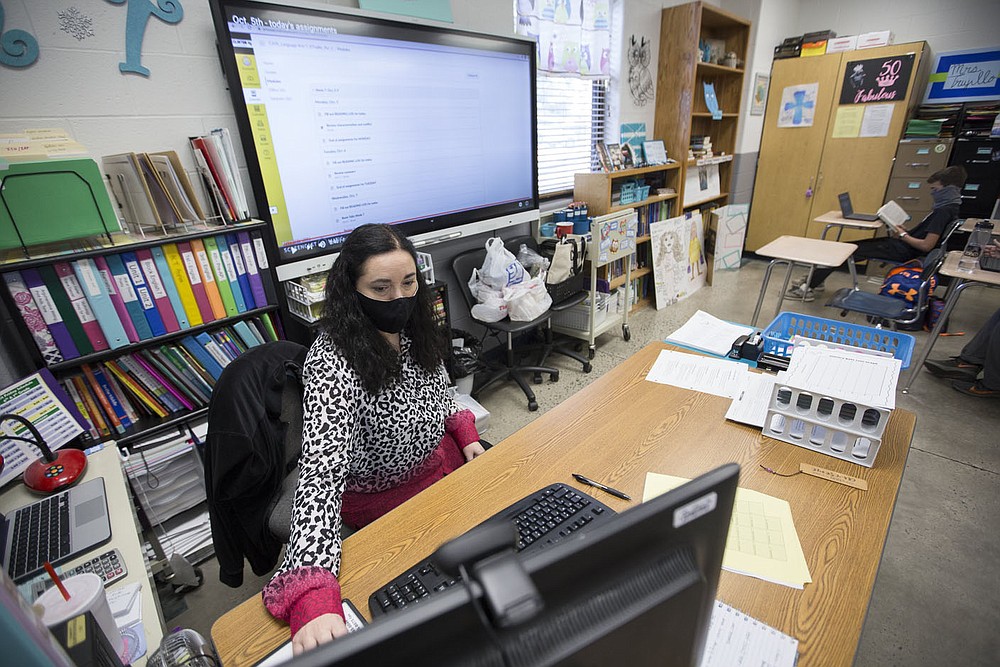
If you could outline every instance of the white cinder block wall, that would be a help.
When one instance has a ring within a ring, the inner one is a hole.
[[[0,133],[18,132],[26,128],[51,127],[62,128],[88,148],[93,158],[113,153],[176,150],[191,176],[195,169],[187,138],[224,126],[237,133],[235,117],[217,55],[211,14],[206,0],[177,0],[185,12],[181,22],[172,25],[150,16],[142,47],[142,64],[150,70],[149,77],[120,73],[118,63],[125,60],[126,5],[116,5],[104,0],[1,0],[5,13],[2,31],[25,30],[38,40],[40,55],[34,64],[25,68],[0,67]],[[512,6],[509,0],[463,0],[452,3],[455,27],[474,31],[513,34]],[[60,29],[59,13],[72,7],[88,18],[94,35],[79,40]],[[358,2],[340,1],[313,4],[356,7]],[[246,188],[249,184],[242,154],[240,158]]]

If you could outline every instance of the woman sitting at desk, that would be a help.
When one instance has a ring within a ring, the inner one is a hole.
[[[936,172],[927,178],[933,201],[932,211],[909,232],[901,227],[896,228],[886,237],[856,241],[857,248],[852,255],[855,262],[873,259],[882,259],[901,263],[925,256],[936,247],[949,225],[958,218],[961,201],[961,191],[966,179],[966,171],[960,166],[950,166]],[[802,299],[807,302],[814,301],[814,292],[823,292],[825,279],[836,269],[817,266],[813,271],[811,280],[789,288],[786,297]]]
[[[446,341],[433,317],[431,291],[417,273],[415,247],[391,225],[363,225],[350,234],[327,278],[325,310],[320,332],[309,351],[303,371],[305,390],[300,472],[294,503],[290,538],[281,567],[262,592],[264,604],[273,617],[289,622],[295,655],[346,633],[338,579],[341,551],[341,523],[357,528],[368,524],[483,452],[471,411],[459,409],[450,392],[443,362]]]

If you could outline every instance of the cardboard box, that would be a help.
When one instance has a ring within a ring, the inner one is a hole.
[[[833,53],[851,51],[857,48],[858,36],[846,36],[844,37],[838,37],[828,40],[826,51],[828,53]]]
[[[862,49],[886,46],[892,44],[893,37],[890,30],[881,31],[858,34],[857,41],[857,49]]]

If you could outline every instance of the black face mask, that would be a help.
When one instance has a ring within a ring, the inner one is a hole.
[[[409,320],[416,303],[416,296],[399,298],[389,301],[383,301],[372,299],[358,292],[359,303],[363,312],[380,332],[395,334],[401,332]]]

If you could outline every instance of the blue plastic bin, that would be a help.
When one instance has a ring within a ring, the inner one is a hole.
[[[914,337],[904,333],[846,322],[789,312],[782,312],[771,322],[763,332],[763,352],[790,358],[793,349],[792,338],[798,336],[823,341],[855,346],[866,349],[888,352],[901,361],[902,369],[908,368],[915,343]]]

